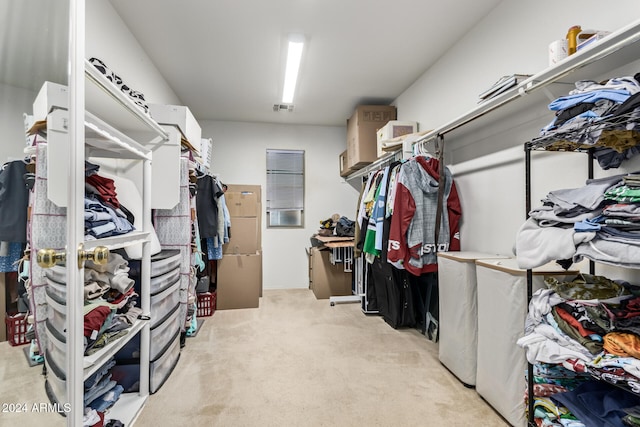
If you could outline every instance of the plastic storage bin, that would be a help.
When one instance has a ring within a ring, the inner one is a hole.
[[[156,360],[152,360],[150,364],[150,393],[155,393],[164,383],[171,374],[177,363],[180,355],[180,333],[178,330],[171,343],[161,356],[159,356]]]
[[[161,320],[159,324],[150,329],[150,360],[155,360],[168,346],[176,332],[180,330],[180,314],[179,305],[176,305],[165,318]],[[122,364],[127,364],[140,359],[140,335],[138,334],[127,342],[115,355],[116,361]]]
[[[48,307],[48,320],[56,331],[61,332],[59,333],[64,334],[65,330],[66,312],[66,306],[64,303],[60,303],[56,298],[50,295],[48,290],[46,294],[46,299]]]
[[[47,373],[45,387],[47,391],[47,395],[53,398],[52,400],[59,403],[66,401],[66,377],[63,372],[45,353],[45,364]]]
[[[475,386],[476,379],[478,315],[477,310],[477,299],[476,260],[487,259],[508,258],[507,256],[475,252],[438,252],[439,328],[439,360],[466,386]]]
[[[46,357],[58,367],[66,367],[66,339],[59,332],[55,330],[50,322],[46,320],[46,330],[47,334],[46,347]],[[59,368],[60,372],[64,372],[64,369]]]
[[[524,351],[515,343],[524,333],[524,324],[528,307],[526,277],[526,270],[518,269],[516,259],[476,260],[478,311],[478,334],[476,390],[485,400],[511,424],[516,427],[526,426],[524,395],[526,388],[525,374],[527,365]],[[566,271],[553,262],[544,266],[534,269],[533,284],[533,291],[544,287],[544,276],[574,277],[579,271]]]
[[[26,338],[26,333],[28,326],[27,317],[27,313],[20,313],[9,316],[8,312],[5,316],[5,320],[7,336],[7,340],[11,346],[18,346],[26,344],[29,342]]]
[[[212,316],[215,311],[216,307],[216,291],[209,293],[211,292],[201,293],[197,294],[198,301],[197,302],[197,317],[205,317]]]
[[[150,327],[153,328],[162,322],[170,312],[172,312],[179,303],[179,289],[180,281],[179,278],[176,282],[168,288],[161,292],[151,296],[151,309],[152,317]]]
[[[177,305],[167,318],[157,326],[151,329],[150,334],[151,337],[150,342],[150,360],[155,360],[167,346],[177,331],[180,331],[180,319],[178,306]]]
[[[180,268],[174,268],[174,269],[164,273],[162,275],[154,277],[150,279],[150,290],[151,294],[156,294],[163,291],[176,282],[179,278],[180,272]]]
[[[60,282],[56,280],[52,277],[46,276],[47,287],[47,291],[51,296],[53,298],[60,302],[66,302],[67,288],[65,282]]]
[[[180,353],[180,333],[178,330],[175,335],[170,340],[169,344],[158,358],[150,362],[149,370],[150,392],[155,393],[164,383],[171,374],[179,359]],[[119,363],[111,369],[112,379],[122,385],[126,392],[135,392],[139,391],[140,367],[137,361],[128,361],[128,363]]]

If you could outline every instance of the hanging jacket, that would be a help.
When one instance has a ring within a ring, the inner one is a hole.
[[[402,164],[402,172],[398,178],[389,238],[387,260],[397,267],[406,269],[410,274],[417,275],[437,271],[437,251],[460,251],[459,229],[461,214],[461,207],[455,184],[449,170],[445,167],[445,175],[441,222],[438,242],[435,242],[435,230],[439,182],[439,163],[437,159],[418,156]]]
[[[198,178],[197,183],[196,205],[200,238],[212,238],[218,236],[218,207],[217,200],[223,193],[213,177],[208,174]]]
[[[26,166],[23,161],[17,160],[6,163],[0,173],[0,241],[15,242],[26,242],[26,234],[27,210],[29,193],[25,182]]]

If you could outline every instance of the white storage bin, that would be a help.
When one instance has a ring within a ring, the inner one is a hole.
[[[66,341],[63,335],[55,329],[49,321],[46,321],[45,325],[46,325],[47,338],[46,343],[46,358],[50,359],[59,369],[59,373],[64,373],[65,369],[59,367],[66,367]]]
[[[66,377],[57,365],[45,356],[45,363],[47,375],[46,376],[46,387],[56,402],[61,403],[66,402]]]
[[[503,260],[476,260],[478,311],[478,336],[476,390],[484,399],[512,425],[518,427],[526,426],[524,395],[526,388],[525,374],[527,367],[524,350],[517,345],[516,341],[524,335],[524,325],[528,306],[526,270],[518,269],[516,259]],[[544,287],[544,278],[549,275],[564,278],[573,278],[579,271],[565,271],[554,262],[534,269],[533,284],[533,292]]]
[[[67,289],[65,282],[59,282],[48,276],[45,277],[47,284],[47,291],[51,297],[61,302],[66,301]]]
[[[477,342],[477,292],[476,269],[475,261],[481,259],[509,258],[507,256],[475,252],[438,252],[439,326],[439,359],[465,386],[474,386],[476,382]]]
[[[151,294],[157,294],[163,291],[179,280],[180,271],[179,267],[174,269],[161,275],[150,279],[150,290]]]
[[[69,95],[67,86],[61,85],[53,82],[45,81],[33,103],[33,115],[35,120],[37,121],[46,119],[48,114],[55,108],[68,109],[68,99]]]
[[[380,157],[387,153],[382,148],[382,143],[401,136],[417,132],[418,130],[418,123],[413,121],[407,121],[391,120],[381,128],[377,130],[376,134],[377,152],[377,156]]]
[[[150,297],[151,301],[151,317],[150,327],[153,328],[159,324],[179,304],[179,289],[180,281],[179,278],[175,283],[165,290]]]
[[[160,357],[150,363],[150,392],[155,393],[164,383],[171,374],[178,361],[180,354],[180,333],[178,331],[173,338],[171,344]]]
[[[60,332],[62,334],[66,333],[65,320],[66,322],[66,305],[60,303],[56,300],[47,291],[46,295],[46,299],[48,306],[48,320],[56,331]]]
[[[59,265],[57,264],[52,267],[43,270],[46,277],[54,280],[59,283],[66,283],[66,267],[63,265]]]
[[[179,267],[181,258],[181,253],[179,249],[173,250],[163,250],[156,254],[151,257],[151,278],[155,277],[160,276],[166,273]]]
[[[181,133],[194,148],[199,151],[202,137],[202,131],[200,126],[188,107],[184,106],[153,104],[149,104],[149,113],[154,120],[160,124],[176,125]]]
[[[165,350],[173,337],[180,329],[180,319],[179,312],[180,314],[179,306],[176,306],[169,316],[157,326],[151,329],[150,334],[151,334],[150,345],[150,360],[154,360],[159,357],[163,350]]]

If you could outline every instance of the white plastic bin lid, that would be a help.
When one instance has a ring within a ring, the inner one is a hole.
[[[436,256],[440,257],[455,260],[461,262],[467,262],[472,263],[480,259],[502,259],[509,258],[509,256],[505,255],[487,253],[472,251],[450,251],[448,252],[438,252]]]
[[[519,268],[517,264],[517,260],[514,258],[506,258],[508,259],[482,260],[476,260],[475,262],[477,266],[497,270],[516,275],[525,275],[528,270]],[[579,270],[575,268],[568,270],[563,269],[561,266],[554,262],[550,262],[542,266],[533,269],[533,275],[552,275],[567,274],[565,275],[580,274]]]

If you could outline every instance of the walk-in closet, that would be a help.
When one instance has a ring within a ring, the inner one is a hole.
[[[0,331],[0,426],[139,427],[163,425],[228,426],[411,426],[640,427],[640,7],[632,0],[605,6],[594,0],[514,2],[504,0],[303,2],[292,0],[222,2],[159,0],[0,0],[0,300],[4,321]]]

